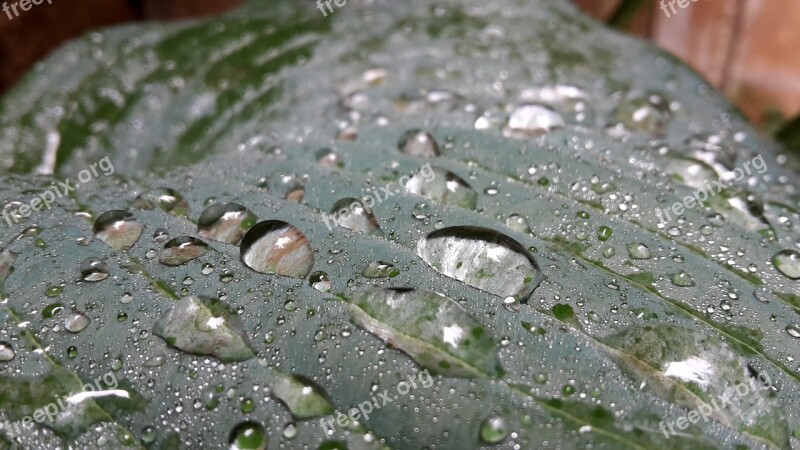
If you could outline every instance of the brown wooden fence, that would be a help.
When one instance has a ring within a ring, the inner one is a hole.
[[[675,14],[667,1],[663,2],[666,12],[662,8],[660,0],[651,0],[629,27],[632,33],[651,39],[684,60],[713,84],[727,94],[754,122],[761,123],[777,113],[785,117],[793,117],[800,114],[800,15],[800,2],[772,0],[680,0],[687,8],[680,8],[679,2],[674,1]],[[577,0],[581,7],[594,16],[603,20],[613,14],[621,0]]]

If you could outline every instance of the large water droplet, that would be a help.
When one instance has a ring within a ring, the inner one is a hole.
[[[563,118],[554,110],[545,106],[534,104],[527,104],[519,106],[511,112],[506,125],[503,130],[503,134],[507,137],[523,138],[527,138],[541,135],[564,126]]]
[[[163,338],[169,345],[193,354],[214,356],[224,362],[231,362],[242,361],[252,358],[255,354],[247,342],[236,314],[226,303],[216,299],[203,299],[193,296],[183,298],[162,315],[153,327],[153,334]]]
[[[241,257],[245,265],[260,273],[274,274],[299,278],[305,278],[313,266],[313,251],[306,237],[299,229],[281,221],[265,221],[254,226],[246,233],[241,243]]]
[[[204,242],[196,238],[188,236],[182,236],[173,239],[168,242],[161,251],[159,255],[159,262],[169,266],[177,266],[197,258],[205,254],[208,249],[208,245]]]
[[[135,199],[132,205],[133,209],[148,210],[160,209],[171,213],[178,216],[187,216],[190,208],[188,203],[180,193],[170,188],[156,188],[142,193]]]
[[[796,324],[791,324],[786,327],[786,329],[787,333],[794,338],[800,338],[800,325]]]
[[[793,250],[784,250],[775,254],[772,259],[772,263],[778,271],[787,277],[793,280],[800,279],[800,253]]]
[[[424,367],[447,376],[462,377],[498,377],[503,373],[494,342],[483,325],[469,314],[455,301],[437,292],[404,288],[382,289],[369,287],[354,293],[350,301],[350,311],[353,322],[384,341],[404,351]]]
[[[438,168],[432,168],[428,164],[420,170],[414,173],[405,185],[405,189],[409,192],[435,201],[441,204],[451,205],[474,210],[477,204],[478,194],[467,182],[453,172]]]
[[[330,278],[326,272],[319,271],[315,272],[309,276],[309,284],[315,289],[321,292],[329,292],[331,288],[331,282]]]
[[[355,231],[369,234],[378,232],[380,229],[377,219],[374,215],[371,210],[358,200],[354,198],[343,198],[336,202],[331,210],[331,214],[328,218],[341,227]]]
[[[428,158],[432,158],[441,155],[440,149],[434,137],[429,133],[416,129],[408,131],[402,135],[398,143],[399,150],[403,153],[414,156]]]
[[[445,275],[487,292],[505,298],[514,295],[524,303],[541,281],[542,275],[535,260],[521,244],[506,235],[490,229],[471,226],[458,226],[435,231],[419,241],[417,245],[417,254],[431,267]]]
[[[143,227],[130,212],[119,210],[113,210],[103,214],[96,220],[93,228],[93,232],[95,236],[107,245],[117,250],[127,251],[137,242],[141,235]]]
[[[234,203],[225,203],[221,204],[215,204],[205,209],[198,220],[198,232],[201,237],[218,241],[230,244],[237,244],[241,239],[246,231],[250,229],[257,221],[257,217],[244,206]]]

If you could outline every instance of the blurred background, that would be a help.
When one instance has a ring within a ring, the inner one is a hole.
[[[800,112],[800,60],[796,46],[800,42],[800,3],[759,0],[680,0],[689,4],[681,9],[675,2],[676,14],[666,5],[669,16],[662,10],[661,0],[573,0],[588,14],[619,29],[653,41],[685,61],[730,98],[748,117],[768,134],[776,134],[786,142],[799,139],[800,119],[792,121]],[[52,4],[42,3],[10,21],[5,14],[0,14],[0,94],[6,91],[36,62],[65,40],[79,35],[92,28],[132,21],[155,20],[172,20],[217,14],[237,5],[243,0],[80,0],[80,8],[76,8],[76,1],[54,0]]]

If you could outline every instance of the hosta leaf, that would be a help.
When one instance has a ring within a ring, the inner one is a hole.
[[[1,443],[28,448],[227,448],[556,448],[797,448],[800,390],[800,297],[796,277],[800,213],[797,160],[758,135],[717,92],[671,57],[582,17],[568,1],[351,1],[325,18],[312,2],[254,0],[222,17],[174,24],[140,24],[95,32],[54,53],[0,102],[1,227],[0,375],[8,386],[29,386],[58,369],[77,382],[113,371],[126,391],[146,399],[128,407],[96,400],[100,419],[62,435],[45,425]],[[701,402],[732,386],[750,385],[757,394],[667,437],[659,426],[683,419]],[[699,358],[711,365],[701,387],[674,372]],[[338,419],[368,401],[373,410],[340,426]],[[434,383],[401,388],[429,367]],[[19,209],[49,192],[55,197],[47,208]],[[51,191],[67,178],[82,183],[74,192]],[[753,374],[769,374],[772,390],[754,384]],[[458,329],[483,330],[467,345]],[[333,221],[330,212],[346,207],[355,213]],[[22,413],[9,404],[0,419]],[[389,401],[376,408],[374,399],[385,392]],[[195,316],[178,313],[195,304]],[[696,191],[710,185],[707,199]]]

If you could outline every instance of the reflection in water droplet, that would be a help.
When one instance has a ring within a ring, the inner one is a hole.
[[[326,415],[333,412],[333,407],[327,397],[326,393],[312,381],[301,376],[297,375],[289,375],[278,372],[272,372],[277,380],[271,385],[272,395],[285,404],[295,418],[301,420]]]
[[[331,282],[330,278],[327,273],[321,271],[317,271],[310,275],[309,280],[309,284],[315,289],[322,292],[329,292],[331,288]]]
[[[101,215],[95,222],[93,229],[94,236],[99,239],[107,245],[117,250],[127,251],[137,242],[141,235],[143,227],[132,214],[126,211],[118,210],[112,210]]]
[[[337,201],[332,208],[329,220],[333,220],[336,224],[344,228],[368,234],[378,233],[380,229],[377,219],[369,208],[355,198],[344,198]]]
[[[287,439],[293,439],[297,434],[297,428],[294,424],[290,423],[285,426],[283,430],[283,436]]]
[[[65,329],[70,332],[77,333],[85,329],[89,325],[90,321],[88,317],[82,313],[77,312],[69,315],[64,321]]]
[[[503,417],[495,416],[486,419],[481,425],[480,434],[482,440],[487,443],[492,444],[496,444],[501,442],[505,439],[509,432],[508,425]]]
[[[0,362],[4,363],[12,361],[15,357],[15,352],[12,345],[9,343],[4,341],[0,341]]]
[[[670,279],[674,285],[682,287],[691,287],[696,285],[691,275],[684,271],[679,272],[675,273],[669,275]]]
[[[506,125],[503,130],[503,134],[507,137],[520,138],[527,138],[541,135],[564,126],[564,120],[557,112],[552,109],[545,106],[534,104],[526,104],[519,106],[511,112]]]
[[[42,317],[46,319],[51,318],[63,311],[63,305],[59,303],[53,303],[43,308],[42,313]]]
[[[800,279],[800,253],[793,250],[783,250],[774,255],[772,259],[772,263],[778,271],[787,277],[793,280],[797,280]]]
[[[257,217],[244,206],[234,203],[222,203],[220,204],[215,204],[205,209],[198,220],[198,232],[201,237],[218,241],[230,244],[237,244],[241,239],[246,231],[256,223]]]
[[[371,261],[363,271],[362,275],[367,278],[393,278],[400,274],[400,270],[390,263],[382,261]]]
[[[189,212],[189,204],[180,193],[170,188],[156,188],[142,193],[133,201],[132,208],[143,210],[149,210],[160,209],[171,213],[178,216],[187,216]]]
[[[800,325],[794,323],[789,325],[786,328],[787,333],[794,338],[800,338]]]
[[[428,264],[440,273],[492,294],[502,297],[516,296],[524,303],[543,278],[536,262],[523,246],[509,237],[491,229],[468,226],[459,226],[435,231],[419,241],[417,245],[417,254]]]
[[[208,249],[208,245],[204,242],[196,238],[188,236],[182,236],[171,240],[164,246],[159,255],[159,262],[169,266],[177,266],[197,258],[205,254]]]
[[[263,427],[259,424],[255,422],[244,422],[237,425],[231,432],[229,438],[230,450],[265,450],[267,447],[267,436]]]
[[[306,237],[299,229],[281,221],[265,221],[254,226],[246,233],[241,243],[241,257],[245,265],[260,273],[274,274],[299,278],[305,278],[313,266],[313,251]]]
[[[652,258],[652,254],[648,247],[641,243],[633,243],[631,244],[627,244],[627,248],[629,255],[632,259],[642,260],[646,260]]]
[[[95,282],[103,280],[107,278],[109,274],[109,270],[106,263],[98,258],[94,257],[90,257],[83,261],[80,266],[81,277],[85,281]]]
[[[446,205],[451,205],[474,210],[477,204],[478,194],[466,181],[454,173],[446,170],[425,165],[421,170],[415,172],[404,187],[409,192]]]
[[[433,158],[442,154],[438,144],[433,136],[429,133],[416,129],[408,131],[402,135],[398,143],[398,149],[403,153],[414,156],[426,158]]]

